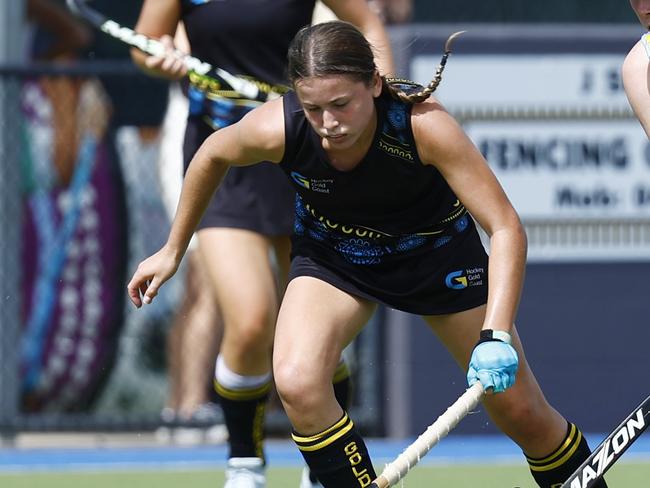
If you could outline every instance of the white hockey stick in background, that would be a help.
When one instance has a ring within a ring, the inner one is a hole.
[[[483,386],[477,382],[460,396],[458,400],[453,404],[410,445],[392,462],[387,465],[379,476],[370,484],[368,488],[387,488],[394,485],[406,475],[429,451],[435,445],[443,438],[471,411],[476,408],[484,392]]]
[[[183,55],[183,61],[190,72],[201,78],[202,84],[206,86],[208,91],[216,93],[223,92],[224,94],[235,93],[252,100],[266,101],[277,97],[281,95],[274,91],[270,85],[236,76],[223,69],[219,68],[190,55]],[[164,46],[157,40],[138,33],[127,27],[122,26],[87,5],[87,0],[66,0],[68,6],[71,11],[88,22],[96,28],[117,40],[151,55],[162,55],[165,50]]]

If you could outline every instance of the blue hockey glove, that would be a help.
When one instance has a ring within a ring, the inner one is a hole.
[[[472,353],[467,374],[467,379],[470,387],[479,380],[485,389],[492,388],[494,393],[503,392],[514,384],[518,366],[518,354],[510,344],[510,335],[501,331],[483,330],[481,334],[481,338],[475,347]]]

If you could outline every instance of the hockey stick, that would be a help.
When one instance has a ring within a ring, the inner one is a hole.
[[[630,446],[646,429],[650,420],[650,395],[620,424],[615,428],[560,488],[589,488],[599,481],[606,472],[622,455]]]
[[[209,92],[225,96],[235,96],[239,95],[249,99],[263,102],[277,97],[281,94],[272,89],[271,85],[261,82],[256,82],[233,75],[225,70],[221,69],[190,55],[183,55],[183,61],[190,73],[190,78]],[[157,56],[164,54],[165,48],[159,41],[138,33],[131,29],[120,25],[87,5],[87,0],[66,0],[69,9],[77,15],[87,21],[93,26],[112,37],[142,51],[147,54]]]
[[[379,476],[370,484],[368,488],[387,488],[394,485],[410,471],[430,449],[449,433],[467,414],[477,406],[484,392],[482,385],[478,382],[463,393],[459,399],[453,404],[410,445],[392,462],[387,465]]]

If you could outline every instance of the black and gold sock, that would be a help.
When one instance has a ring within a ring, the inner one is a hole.
[[[589,456],[591,452],[586,440],[579,429],[573,424],[569,422],[566,436],[558,448],[549,455],[539,459],[526,457],[529,467],[534,478],[538,485],[542,488],[560,488],[562,485]],[[606,481],[602,480],[594,485],[594,488],[607,488]]]
[[[349,369],[345,361],[341,361],[337,367],[333,379],[333,385],[336,398],[340,406],[341,406],[345,412],[349,407],[351,391],[351,381]]]
[[[257,457],[264,459],[263,443],[264,437],[264,417],[265,409],[271,387],[271,381],[258,387],[250,389],[227,389],[214,380],[214,387],[223,410],[225,422],[229,435],[229,444],[230,452],[229,457]]]
[[[303,436],[295,431],[292,436],[312,472],[325,488],[363,488],[369,486],[376,476],[373,466],[363,439],[354,427],[353,423],[345,412],[343,417],[334,425],[320,433],[310,436]]]
[[[335,372],[333,379],[333,385],[336,399],[345,412],[349,407],[352,383],[351,385],[350,371],[345,361],[341,360]],[[309,476],[312,483],[317,482],[317,477],[310,470]]]

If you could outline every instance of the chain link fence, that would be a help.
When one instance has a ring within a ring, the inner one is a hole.
[[[182,96],[176,89],[169,120],[152,132],[141,127],[119,125],[119,110],[108,95],[105,86],[135,86],[142,75],[129,63],[105,61],[67,66],[38,64],[0,68],[0,100],[1,204],[0,281],[3,287],[2,326],[0,330],[0,431],[6,439],[24,431],[131,431],[154,430],[164,424],[160,415],[169,391],[169,373],[166,343],[171,323],[183,297],[184,265],[159,295],[155,304],[137,311],[126,301],[125,285],[138,262],[158,249],[166,239],[181,180],[181,147],[184,113]],[[349,352],[356,366],[357,399],[353,414],[364,429],[377,432],[380,416],[378,389],[380,326],[376,320]],[[267,425],[271,432],[288,433],[290,424],[278,406],[270,411]],[[194,419],[174,424],[183,427],[209,427],[214,420]]]

